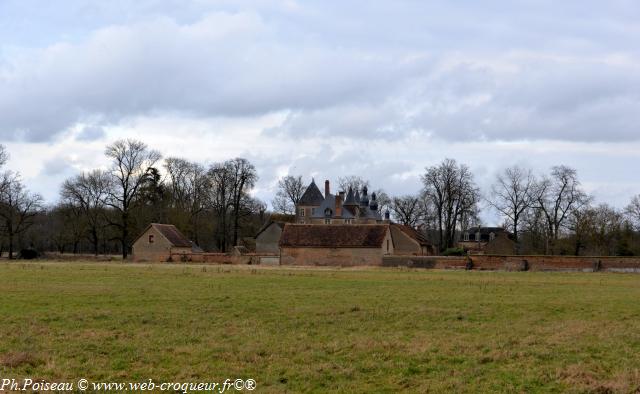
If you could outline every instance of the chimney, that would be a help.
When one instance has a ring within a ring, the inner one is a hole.
[[[344,193],[342,191],[340,194],[335,197],[335,216],[337,217],[341,217],[342,215],[342,209],[343,197]]]
[[[330,192],[330,184],[329,180],[325,180],[325,198],[327,198],[329,196]]]

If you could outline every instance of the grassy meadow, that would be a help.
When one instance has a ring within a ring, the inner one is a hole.
[[[84,377],[93,381],[217,381],[229,378],[253,378],[257,383],[257,392],[451,392],[632,392],[640,386],[640,275],[597,273],[523,273],[368,269],[305,269],[93,263],[1,262],[0,273],[0,377],[69,380]]]

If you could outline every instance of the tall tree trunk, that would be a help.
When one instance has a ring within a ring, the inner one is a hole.
[[[99,241],[98,237],[97,230],[94,225],[91,232],[94,255],[97,256],[98,256]]]
[[[13,241],[14,237],[12,232],[9,232],[8,236],[9,242],[9,248],[8,252],[9,254],[8,256],[10,260],[13,259]]]
[[[515,254],[519,255],[521,251],[520,249],[520,245],[518,237],[518,219],[514,219],[513,226],[513,232],[514,240],[515,246],[514,244]]]
[[[122,231],[121,245],[122,247],[122,257],[125,261],[128,255],[127,241],[128,235],[128,213],[124,212],[122,216],[122,226],[123,224]]]

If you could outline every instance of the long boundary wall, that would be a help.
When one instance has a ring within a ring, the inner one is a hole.
[[[429,256],[390,256],[383,258],[383,266],[392,267],[415,267],[422,268],[455,269],[497,270],[518,271],[580,271],[587,272],[602,271],[625,272],[640,272],[640,257],[613,257],[595,256],[591,257],[575,256],[542,256],[538,255],[518,256],[496,255],[474,255],[470,256],[451,257]]]
[[[258,254],[252,253],[239,255],[226,253],[172,253],[169,261],[178,263],[183,262],[214,263],[215,264],[247,264],[252,265],[261,264],[261,260],[267,259],[270,261],[274,258],[278,258],[278,255],[268,254]]]

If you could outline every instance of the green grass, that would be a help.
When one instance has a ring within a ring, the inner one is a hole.
[[[338,391],[357,392],[465,392],[634,391],[640,384],[640,275],[595,273],[525,273],[403,270],[255,269],[251,267],[0,262],[0,378],[42,378],[52,381],[85,377],[91,380],[134,381],[142,380],[195,382],[223,380],[227,378],[254,378],[260,392]]]

